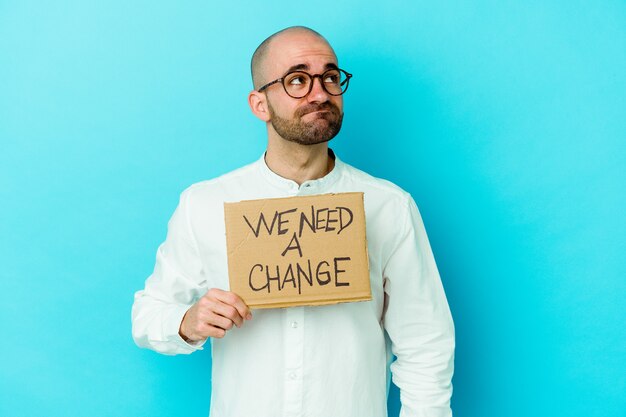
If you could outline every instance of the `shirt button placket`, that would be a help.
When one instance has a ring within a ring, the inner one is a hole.
[[[284,333],[285,331],[285,379],[284,406],[285,416],[301,416],[303,412],[303,401],[304,337],[304,307],[292,307],[285,310]]]
[[[311,195],[316,193],[315,190],[315,186],[311,185],[313,184],[309,182],[305,183],[304,183],[298,188],[297,193],[297,195],[302,196],[307,195]]]

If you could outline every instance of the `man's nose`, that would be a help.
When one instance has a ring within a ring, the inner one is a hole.
[[[321,76],[317,76],[312,79],[312,85],[310,93],[307,96],[307,100],[310,102],[323,102],[328,101],[329,97],[328,92],[324,88],[322,84],[322,80]]]

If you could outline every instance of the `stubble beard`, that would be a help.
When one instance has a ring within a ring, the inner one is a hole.
[[[313,145],[330,141],[333,138],[338,134],[341,128],[343,118],[343,114],[335,104],[328,102],[320,104],[310,104],[298,109],[291,120],[278,116],[271,105],[268,100],[268,107],[271,119],[270,122],[277,133],[285,140],[303,145]],[[309,122],[302,121],[302,117],[306,114],[324,109],[325,112],[317,114],[315,119]]]

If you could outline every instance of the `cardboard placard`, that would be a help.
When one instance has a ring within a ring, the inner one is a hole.
[[[319,305],[370,300],[371,296],[363,198],[363,192],[342,193],[243,201],[224,204],[230,290],[238,294],[251,308],[272,308],[305,305]]]

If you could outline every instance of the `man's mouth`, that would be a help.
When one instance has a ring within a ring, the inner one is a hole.
[[[331,105],[325,104],[327,105],[322,105],[318,107],[313,105],[308,108],[301,109],[302,114],[298,117],[303,117],[310,114],[316,114],[321,115],[327,113],[331,114],[334,113],[334,109]]]
[[[300,117],[304,117],[309,116],[309,118],[313,118],[318,119],[316,118],[321,118],[325,119],[333,113],[329,110],[325,109],[321,109],[319,110],[315,110],[307,113]]]

